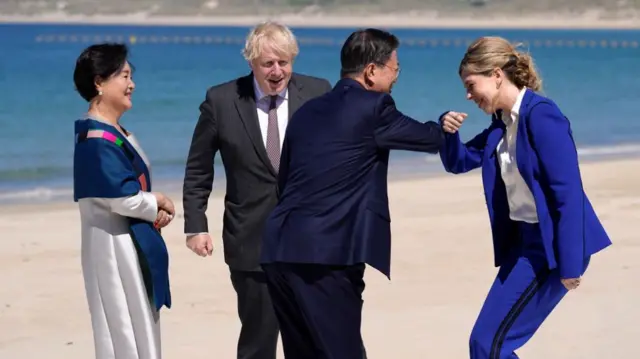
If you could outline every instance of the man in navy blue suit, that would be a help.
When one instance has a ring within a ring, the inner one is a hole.
[[[261,261],[276,314],[280,324],[284,351],[287,359],[351,359],[366,357],[360,331],[365,262],[389,277],[391,240],[387,185],[389,152],[393,149],[437,153],[445,138],[441,126],[435,122],[421,123],[401,113],[396,107],[390,93],[400,71],[397,53],[398,39],[390,33],[376,29],[354,31],[346,41],[341,50],[341,79],[330,92],[305,102],[291,118],[284,141],[279,172],[279,202],[267,220],[264,234]]]

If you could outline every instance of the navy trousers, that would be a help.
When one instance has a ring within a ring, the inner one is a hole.
[[[286,359],[355,359],[366,358],[361,333],[362,294],[365,286],[363,278],[365,265],[343,266],[336,266],[309,264],[294,264],[276,263],[263,266],[270,295],[280,327],[284,354]]]
[[[515,238],[510,258],[500,269],[480,312],[470,337],[470,359],[517,359],[516,350],[524,345],[534,334],[553,310],[566,294],[567,290],[561,282],[557,269],[549,271],[538,225],[518,222],[519,238]],[[584,270],[589,265],[587,259]]]

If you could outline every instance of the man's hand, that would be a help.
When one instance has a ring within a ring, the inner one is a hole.
[[[441,117],[440,121],[444,131],[451,134],[455,134],[459,129],[466,118],[468,114],[464,113],[460,113],[451,111]]]
[[[582,278],[570,278],[566,279],[561,279],[562,284],[568,289],[566,290],[571,290],[575,289],[580,285],[581,279]]]
[[[208,255],[212,255],[214,249],[211,238],[210,238],[209,234],[202,233],[204,234],[199,234],[187,237],[186,244],[188,248],[198,255],[202,257],[206,257]]]

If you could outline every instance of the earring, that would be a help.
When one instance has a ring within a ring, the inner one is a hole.
[[[104,95],[103,94],[103,93],[100,89],[98,92],[99,97],[100,96]]]

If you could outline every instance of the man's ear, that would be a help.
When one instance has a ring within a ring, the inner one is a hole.
[[[369,86],[370,87],[374,85],[374,81],[372,80],[375,76],[377,69],[376,65],[372,63],[369,63],[365,68],[363,72],[363,76],[365,81],[368,87]]]

